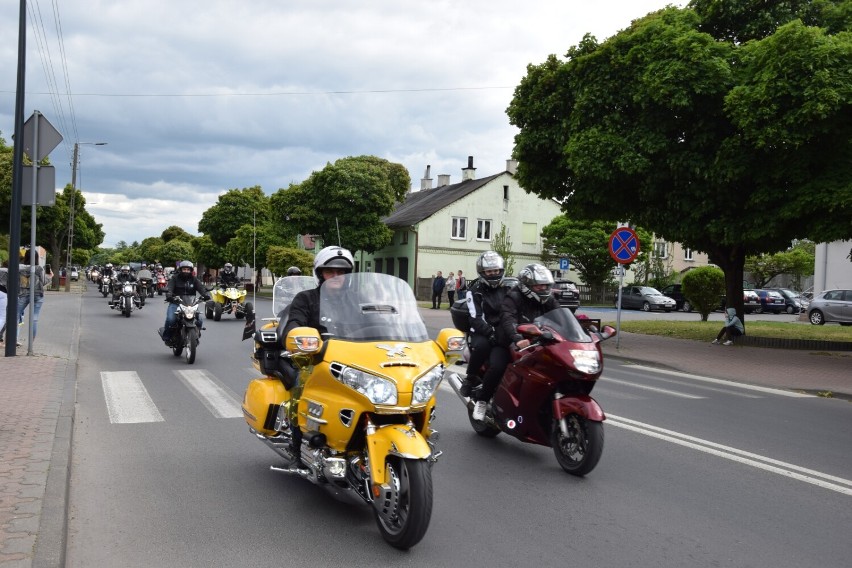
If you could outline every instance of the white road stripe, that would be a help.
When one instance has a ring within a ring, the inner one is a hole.
[[[108,413],[111,423],[136,423],[159,422],[164,420],[141,381],[137,373],[132,371],[117,371],[115,372],[101,372],[102,385]]]
[[[703,452],[811,484],[843,494],[852,496],[852,481],[763,456],[705,440],[629,419],[611,415],[607,415],[607,423],[625,429],[687,447]]]
[[[706,397],[688,394],[661,388],[638,384],[633,382],[615,379],[608,377],[604,377],[605,383],[612,383],[660,393],[672,396],[696,400],[706,398]]]
[[[243,416],[240,404],[232,393],[224,386],[220,384],[203,370],[179,370],[175,372],[184,383],[208,409],[216,418],[234,418]]]
[[[780,396],[795,397],[801,398],[804,397],[814,397],[814,395],[773,388],[741,383],[733,381],[720,379],[661,369],[639,365],[628,365],[628,367],[664,374],[675,376],[722,385],[730,387],[769,393]]]
[[[698,389],[713,392],[723,393],[724,394],[744,398],[757,399],[764,398],[763,395],[743,393],[735,390],[713,387],[700,384],[690,384],[690,388]],[[630,372],[623,368],[618,370],[619,374],[641,377],[645,379],[672,384],[680,386],[684,386],[684,382],[669,378],[665,378],[651,375],[643,372]]]

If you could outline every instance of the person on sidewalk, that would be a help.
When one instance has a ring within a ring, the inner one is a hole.
[[[8,261],[3,261],[0,267],[0,343],[5,342],[6,314],[8,297],[7,293],[8,279]]]
[[[463,276],[463,272],[460,268],[457,273],[456,281],[456,287],[457,295],[459,300],[465,299],[468,290],[466,278]]]
[[[712,344],[719,344],[722,339],[726,338],[722,345],[729,346],[733,344],[733,339],[745,335],[744,327],[740,319],[737,317],[735,308],[727,308],[726,313],[725,324],[720,331],[717,336],[712,342]]]
[[[21,263],[19,269],[20,285],[18,295],[18,320],[23,322],[26,310],[30,303],[30,286],[34,288],[34,298],[32,328],[32,338],[36,338],[38,321],[44,298],[44,292],[47,281],[44,269],[39,263],[38,250],[32,252],[26,249],[22,249]],[[29,257],[33,258],[35,270],[33,271],[31,265],[23,264]],[[16,345],[23,345],[20,336]]]
[[[455,301],[455,293],[457,282],[453,272],[450,272],[446,280],[446,288],[449,304],[450,309]]]
[[[440,309],[441,303],[446,281],[442,274],[442,271],[439,270],[434,278],[432,282],[432,309]]]

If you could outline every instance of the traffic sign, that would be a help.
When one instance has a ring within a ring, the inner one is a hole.
[[[639,239],[635,231],[628,227],[620,227],[611,234],[609,241],[609,253],[615,261],[621,264],[629,264],[636,258],[640,251],[640,244]]]
[[[33,162],[39,162],[45,158],[63,139],[61,135],[45,117],[38,111],[34,111],[33,115],[28,118],[23,127],[23,136],[24,144],[23,149]],[[38,148],[34,148],[37,133],[38,141]]]
[[[559,270],[564,271],[566,271],[570,269],[570,262],[568,258],[560,258],[559,261]]]

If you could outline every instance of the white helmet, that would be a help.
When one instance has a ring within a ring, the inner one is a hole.
[[[226,273],[226,274],[231,272],[233,268],[233,265],[230,263],[225,263],[223,268],[223,272]]]
[[[505,274],[504,261],[501,255],[494,251],[486,251],[481,254],[476,263],[476,268],[479,276],[493,288],[497,288],[502,284]],[[494,276],[485,276],[484,271],[499,270],[498,274]]]
[[[518,288],[527,297],[543,304],[547,302],[551,294],[554,281],[552,274],[546,267],[540,264],[535,263],[525,266],[519,273],[519,279]],[[534,291],[532,287],[538,285],[547,284],[546,290],[539,292]]]
[[[330,246],[322,249],[316,256],[314,262],[314,274],[320,284],[324,279],[321,273],[321,268],[341,268],[347,273],[352,273],[354,266],[354,260],[350,251],[338,246]]]

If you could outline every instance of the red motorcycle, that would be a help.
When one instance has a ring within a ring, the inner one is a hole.
[[[457,372],[448,373],[448,382],[467,407],[470,422],[477,434],[490,439],[503,432],[525,442],[552,447],[559,465],[569,474],[582,476],[593,470],[601,457],[604,441],[603,423],[606,414],[590,394],[603,369],[603,361],[600,342],[616,335],[616,330],[609,325],[598,331],[599,320],[577,319],[569,309],[561,308],[544,314],[532,323],[518,326],[518,332],[531,341],[531,345],[521,350],[512,350],[512,358],[488,407],[484,421],[472,419],[474,401],[460,393],[462,379]],[[471,394],[475,399],[476,387]]]
[[[160,295],[164,294],[167,290],[168,280],[163,271],[156,272],[156,286],[157,294]]]

